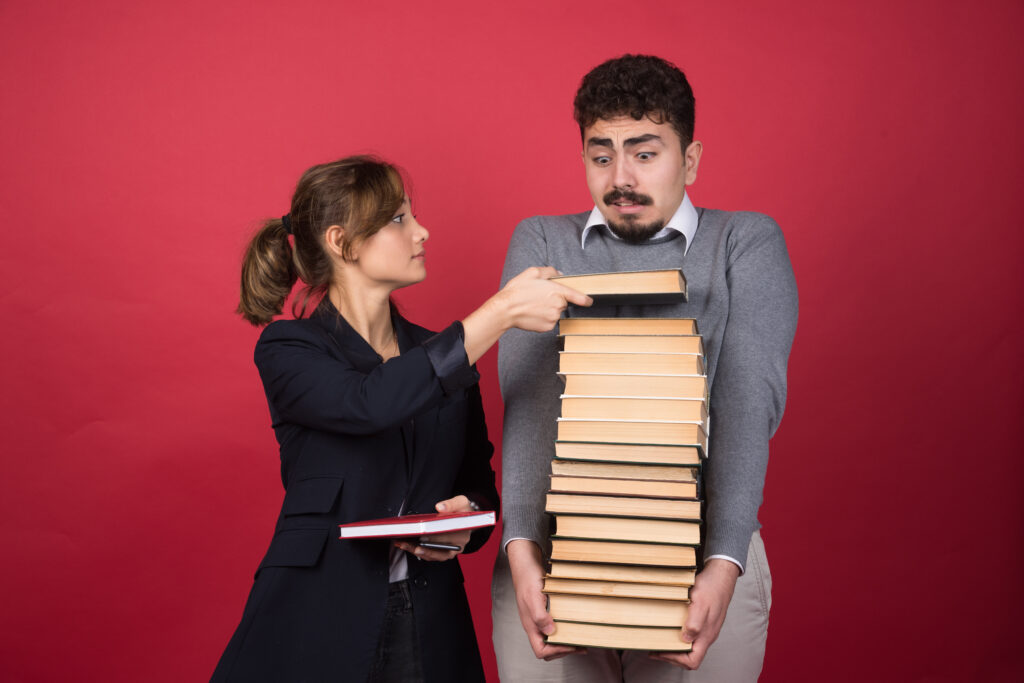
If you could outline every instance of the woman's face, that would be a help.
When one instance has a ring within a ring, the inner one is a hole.
[[[368,280],[396,289],[420,282],[426,277],[424,243],[429,237],[428,231],[418,223],[413,213],[407,196],[391,221],[372,236],[356,247],[354,264]]]

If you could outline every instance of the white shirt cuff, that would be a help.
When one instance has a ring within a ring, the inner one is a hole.
[[[719,554],[713,555],[704,558],[705,565],[708,560],[715,559],[723,559],[733,563],[739,568],[741,577],[745,573],[745,569],[741,563],[735,559],[729,556]]]

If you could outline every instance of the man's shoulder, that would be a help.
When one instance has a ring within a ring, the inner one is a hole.
[[[782,232],[777,222],[770,216],[763,213],[751,211],[731,211],[703,208],[698,208],[699,224],[699,229],[708,232],[720,232],[732,239],[747,240],[756,240],[782,238]]]
[[[506,281],[527,265],[552,265],[552,261],[557,261],[564,257],[580,251],[581,237],[589,213],[585,212],[580,214],[558,215],[537,215],[522,220],[517,226],[511,237],[507,254],[506,266],[512,265],[514,269],[505,271]]]
[[[591,212],[587,211],[582,213],[559,215],[538,215],[523,219],[516,227],[516,232],[532,232],[547,235],[551,234],[556,235],[577,233],[583,229]]]
[[[708,224],[735,227],[742,227],[751,226],[751,229],[767,229],[772,227],[777,228],[778,226],[775,220],[766,214],[753,211],[733,211],[705,208],[697,208],[700,225]]]

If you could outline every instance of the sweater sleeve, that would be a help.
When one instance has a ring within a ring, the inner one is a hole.
[[[504,509],[502,545],[515,538],[529,539],[546,549],[550,524],[544,501],[554,449],[561,383],[557,376],[558,354],[558,339],[555,331],[539,334],[511,328],[500,340],[498,359],[499,380],[505,408],[502,447],[502,497]],[[501,286],[528,267],[551,265],[539,219],[527,219],[517,227],[511,239],[502,275]]]
[[[304,321],[278,321],[267,327],[257,344],[254,357],[276,420],[330,432],[353,434],[373,434],[402,424],[449,393],[476,383],[478,375],[468,362],[464,347],[461,323],[456,322],[418,346],[375,367],[368,373],[361,372],[343,359],[329,352],[327,337]]]
[[[460,470],[453,488],[453,494],[464,494],[482,509],[496,511],[496,517],[500,515],[500,503],[495,484],[495,474],[490,464],[490,460],[494,450],[487,434],[487,428],[479,386],[475,384],[467,390],[467,418],[465,423],[466,435],[466,452]],[[468,553],[474,552],[484,545],[492,533],[493,527],[485,527],[473,531],[470,542],[466,546],[463,552]]]
[[[728,287],[729,311],[710,397],[710,455],[705,472],[708,535],[705,545],[705,556],[724,555],[745,562],[750,537],[757,527],[757,513],[761,504],[770,440],[781,420],[785,403],[787,362],[797,323],[797,288],[783,236],[774,220],[760,215],[732,233],[726,276]]]

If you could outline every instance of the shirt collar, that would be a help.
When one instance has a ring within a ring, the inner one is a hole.
[[[652,240],[666,236],[672,231],[680,233],[686,238],[684,254],[689,250],[698,226],[698,214],[690,199],[688,194],[684,194],[684,198],[676,212],[663,229],[651,237]],[[585,249],[586,240],[592,229],[596,226],[607,226],[607,222],[595,204],[581,234],[581,247]],[[620,239],[609,229],[607,233],[615,239]]]

